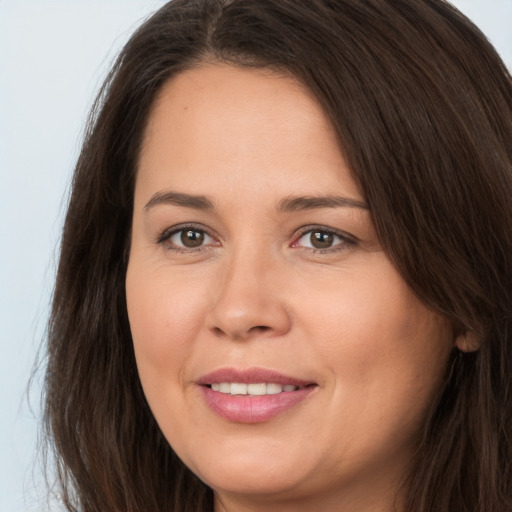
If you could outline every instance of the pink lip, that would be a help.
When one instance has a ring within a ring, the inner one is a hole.
[[[197,382],[207,405],[218,415],[232,422],[247,423],[259,423],[267,421],[291,408],[304,400],[317,387],[315,383],[287,376],[271,370],[258,368],[253,368],[245,370],[238,370],[231,368],[223,368],[210,373],[200,378]],[[258,396],[234,395],[213,391],[209,386],[213,383],[220,383],[222,382],[255,383],[272,383],[297,386],[299,390],[271,395]]]

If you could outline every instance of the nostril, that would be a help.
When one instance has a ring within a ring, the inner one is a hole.
[[[258,331],[263,332],[267,331],[271,329],[269,326],[253,326],[249,331],[249,332],[254,331]]]
[[[213,330],[214,333],[218,336],[220,336],[224,334],[224,333],[222,329],[218,327],[214,327]]]
[[[255,335],[264,334],[273,330],[270,326],[260,325],[256,325],[246,330],[242,329],[237,329],[225,330],[218,326],[213,327],[213,332],[216,337],[222,337],[226,336],[234,340],[245,340]]]

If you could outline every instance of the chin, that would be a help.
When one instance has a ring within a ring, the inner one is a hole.
[[[303,482],[307,481],[307,475],[301,471],[300,463],[295,462],[291,464],[275,464],[283,457],[275,456],[269,456],[264,459],[260,455],[253,457],[247,452],[239,452],[238,456],[233,454],[222,457],[214,463],[191,467],[192,471],[203,481],[215,491],[233,494],[260,495],[285,495],[290,492],[296,493]]]

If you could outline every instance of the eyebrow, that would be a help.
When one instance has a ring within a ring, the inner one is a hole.
[[[164,192],[158,192],[153,195],[144,208],[146,211],[158,205],[170,205],[179,206],[201,210],[214,210],[213,204],[206,196],[198,195],[193,195],[171,191],[166,191]]]
[[[280,200],[277,206],[278,211],[288,212],[308,210],[324,208],[332,208],[343,207],[358,208],[366,210],[369,210],[369,206],[365,202],[342,196],[327,195],[329,196],[301,196],[297,197],[291,196]]]
[[[361,201],[342,196],[326,195],[328,196],[291,196],[281,199],[277,204],[276,210],[283,212],[288,212],[301,211],[325,208],[333,208],[344,207],[357,208],[369,210],[368,205]],[[162,191],[154,194],[144,208],[146,211],[158,205],[171,205],[184,207],[206,211],[214,211],[215,209],[212,201],[207,197],[203,195],[194,195],[172,191]]]

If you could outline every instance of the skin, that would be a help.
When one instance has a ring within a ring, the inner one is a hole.
[[[216,492],[216,511],[311,511],[390,512],[428,409],[442,381],[454,342],[450,323],[418,301],[381,248],[363,196],[349,170],[328,119],[313,96],[292,78],[265,70],[250,70],[218,64],[206,64],[179,74],[166,84],[152,110],[141,151],[135,193],[131,249],[126,282],[127,304],[139,374],[148,402],[162,431],[183,462]],[[243,368],[263,367],[317,384],[313,392],[303,401],[268,421],[252,424],[229,421],[213,412],[206,404],[196,382],[201,376],[223,367]],[[283,201],[295,197],[319,197],[336,195],[360,204],[283,210]],[[169,237],[169,232],[190,224],[208,234],[197,248],[184,248],[180,232]],[[208,198],[211,208],[154,200],[170,191]],[[310,227],[317,232],[335,232],[327,250],[312,247]]]

